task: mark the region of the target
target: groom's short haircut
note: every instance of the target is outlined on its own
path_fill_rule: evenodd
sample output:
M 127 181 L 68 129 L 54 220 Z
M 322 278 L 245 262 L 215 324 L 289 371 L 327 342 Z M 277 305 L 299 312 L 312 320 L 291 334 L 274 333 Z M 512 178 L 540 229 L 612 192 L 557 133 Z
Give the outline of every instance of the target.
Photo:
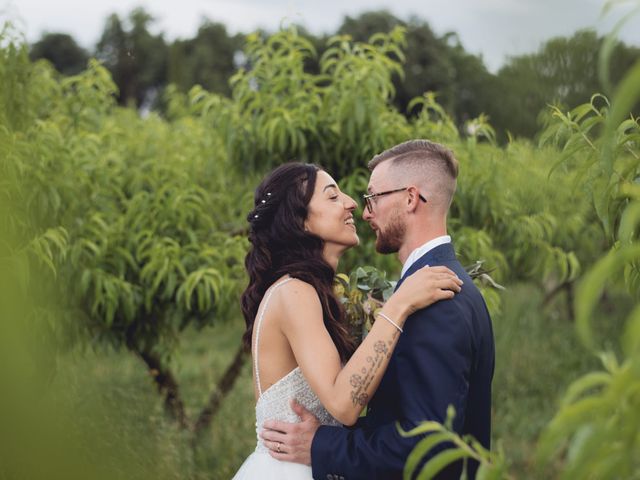
M 451 150 L 442 145 L 428 140 L 418 139 L 407 141 L 397 145 L 375 156 L 367 165 L 372 172 L 381 162 L 392 161 L 389 172 L 391 176 L 397 177 L 399 181 L 403 180 L 415 183 L 427 190 L 423 193 L 434 206 L 440 205 L 446 213 L 451 204 L 456 188 L 456 181 L 459 169 L 458 162 Z

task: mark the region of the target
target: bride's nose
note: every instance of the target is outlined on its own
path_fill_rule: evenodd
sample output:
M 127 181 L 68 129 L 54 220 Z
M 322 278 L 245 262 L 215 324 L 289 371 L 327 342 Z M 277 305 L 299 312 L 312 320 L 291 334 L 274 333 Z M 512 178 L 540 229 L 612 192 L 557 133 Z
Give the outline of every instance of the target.
M 355 210 L 358 206 L 354 199 L 350 197 L 351 196 L 345 194 L 344 207 L 346 210 L 351 211 Z

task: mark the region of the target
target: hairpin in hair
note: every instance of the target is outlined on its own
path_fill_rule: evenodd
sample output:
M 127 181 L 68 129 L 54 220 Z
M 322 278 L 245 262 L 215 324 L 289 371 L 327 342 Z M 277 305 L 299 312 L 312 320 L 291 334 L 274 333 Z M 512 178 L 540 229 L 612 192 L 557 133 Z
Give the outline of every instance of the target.
M 268 197 L 271 197 L 271 192 L 267 192 L 266 195 L 267 199 L 263 199 L 262 198 L 261 203 L 264 204 L 267 202 Z

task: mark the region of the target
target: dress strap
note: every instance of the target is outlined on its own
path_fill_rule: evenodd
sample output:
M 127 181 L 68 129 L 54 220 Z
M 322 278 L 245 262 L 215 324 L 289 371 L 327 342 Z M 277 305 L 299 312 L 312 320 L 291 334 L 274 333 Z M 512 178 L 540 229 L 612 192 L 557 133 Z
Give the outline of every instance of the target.
M 272 294 L 278 287 L 288 282 L 294 278 L 290 277 L 271 286 L 268 292 L 265 300 L 255 325 L 255 337 L 253 357 L 254 357 L 254 367 L 257 386 L 260 397 L 262 394 L 258 365 L 258 345 L 261 327 L 265 311 L 267 307 Z

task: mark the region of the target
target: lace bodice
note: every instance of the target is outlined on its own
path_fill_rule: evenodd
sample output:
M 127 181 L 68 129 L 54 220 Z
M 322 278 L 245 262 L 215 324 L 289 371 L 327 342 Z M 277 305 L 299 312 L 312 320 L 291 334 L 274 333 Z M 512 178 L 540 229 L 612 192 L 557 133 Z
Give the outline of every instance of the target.
M 290 406 L 290 401 L 294 398 L 308 410 L 316 416 L 323 425 L 340 425 L 324 408 L 304 377 L 301 370 L 297 367 L 273 384 L 263 392 L 260 384 L 258 346 L 264 314 L 271 296 L 275 289 L 293 279 L 288 278 L 277 283 L 267 292 L 267 296 L 255 326 L 256 330 L 253 350 L 254 370 L 259 396 L 256 406 L 256 435 L 260 433 L 263 423 L 267 420 L 275 420 L 295 423 L 300 422 L 300 418 L 294 413 Z M 258 436 L 256 451 L 268 451 Z

